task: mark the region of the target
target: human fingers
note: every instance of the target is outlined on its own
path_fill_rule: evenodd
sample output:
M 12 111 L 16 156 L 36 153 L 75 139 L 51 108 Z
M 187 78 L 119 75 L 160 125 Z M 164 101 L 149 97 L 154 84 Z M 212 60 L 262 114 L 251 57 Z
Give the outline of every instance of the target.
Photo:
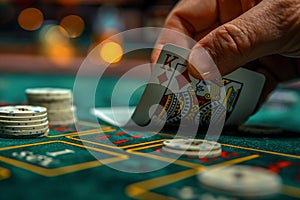
M 195 45 L 196 41 L 193 40 L 195 32 L 200 32 L 209 28 L 218 21 L 217 15 L 218 11 L 217 6 L 217 0 L 182 0 L 174 7 L 168 16 L 166 20 L 162 31 L 155 45 L 154 49 L 152 53 L 152 61 L 155 62 L 159 54 L 161 49 L 164 44 L 170 43 L 186 48 L 190 48 Z M 209 29 L 210 32 L 213 29 Z
M 201 65 L 201 59 L 198 55 L 203 52 L 203 48 L 208 51 L 213 60 L 217 66 L 222 75 L 228 74 L 246 63 L 260 57 L 277 53 L 280 54 L 298 55 L 300 48 L 300 39 L 298 36 L 300 25 L 299 13 L 300 9 L 300 3 L 296 0 L 264 0 L 253 8 L 248 11 L 237 18 L 215 29 L 202 39 L 199 42 L 192 50 L 188 61 L 193 64 L 189 66 L 190 73 L 197 78 L 203 78 L 214 79 L 215 75 L 214 72 L 209 72 L 213 69 L 208 65 Z

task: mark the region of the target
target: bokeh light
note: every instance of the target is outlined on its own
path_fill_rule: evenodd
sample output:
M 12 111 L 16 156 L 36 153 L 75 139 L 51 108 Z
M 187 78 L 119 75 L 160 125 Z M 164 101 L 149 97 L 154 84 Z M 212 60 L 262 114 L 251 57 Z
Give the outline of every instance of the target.
M 63 27 L 56 25 L 49 25 L 45 27 L 46 28 L 42 31 L 44 35 L 41 35 L 42 38 L 46 43 L 51 44 L 60 43 L 64 43 L 69 40 L 65 36 L 65 34 L 62 33 L 67 31 L 63 30 L 65 29 Z
M 120 61 L 122 57 L 123 53 L 123 50 L 121 45 L 115 42 L 111 41 L 107 42 L 105 42 L 100 48 L 100 52 L 99 52 L 101 57 L 105 62 L 110 63 L 116 63 Z
M 74 48 L 72 45 L 68 44 L 57 44 L 55 45 L 48 45 L 47 48 L 48 53 L 48 57 L 50 60 L 51 61 L 61 67 L 63 67 L 68 66 L 71 62 L 74 55 Z
M 68 15 L 61 20 L 60 24 L 64 29 L 65 31 L 62 33 L 71 38 L 75 38 L 81 35 L 84 30 L 85 25 L 84 21 L 80 16 L 74 15 Z
M 37 30 L 42 25 L 44 18 L 43 14 L 39 9 L 35 8 L 27 8 L 23 10 L 22 10 L 19 15 L 18 18 L 18 22 L 21 27 L 25 30 L 32 31 Z
M 44 54 L 50 61 L 54 63 L 58 66 L 61 67 L 65 67 L 69 65 L 72 61 L 75 55 L 75 49 L 71 42 L 70 42 L 68 37 L 65 37 L 66 32 L 63 27 L 56 25 L 50 24 L 52 25 L 47 25 L 43 26 L 39 34 L 42 50 Z

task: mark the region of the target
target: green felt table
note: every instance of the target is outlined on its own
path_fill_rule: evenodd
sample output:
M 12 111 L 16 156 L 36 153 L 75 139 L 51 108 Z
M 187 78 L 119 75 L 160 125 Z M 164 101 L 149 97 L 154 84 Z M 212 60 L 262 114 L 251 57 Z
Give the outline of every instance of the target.
M 40 199 L 98 199 L 183 199 L 188 197 L 183 195 L 187 188 L 193 193 L 193 199 L 240 199 L 218 191 L 212 191 L 201 186 L 198 181 L 197 174 L 209 169 L 210 167 L 242 164 L 262 167 L 279 174 L 282 180 L 283 186 L 280 193 L 270 199 L 300 199 L 300 140 L 298 133 L 297 120 L 292 124 L 288 114 L 283 113 L 281 117 L 274 119 L 274 113 L 269 113 L 260 109 L 247 123 L 280 123 L 286 130 L 282 135 L 246 135 L 230 129 L 224 131 L 219 139 L 223 151 L 220 157 L 214 158 L 202 158 L 182 157 L 172 160 L 172 156 L 161 151 L 162 141 L 173 138 L 175 133 L 169 130 L 153 135 L 141 132 L 130 133 L 107 124 L 90 121 L 91 117 L 88 106 L 85 102 L 86 95 L 82 95 L 82 99 L 75 99 L 74 104 L 79 107 L 80 117 L 76 125 L 60 126 L 50 126 L 50 131 L 47 137 L 32 139 L 18 139 L 0 138 L 0 200 L 25 199 L 35 200 Z M 11 104 L 26 104 L 25 88 L 33 87 L 60 87 L 72 89 L 75 77 L 71 75 L 3 74 L 0 77 L 0 101 L 2 105 Z M 96 106 L 108 106 L 110 102 L 110 97 L 114 84 L 119 79 L 111 77 L 103 77 L 102 83 L 97 92 Z M 53 162 L 47 163 L 21 156 L 21 152 L 30 152 L 35 155 L 48 156 L 54 152 L 64 152 L 53 157 Z M 133 105 L 137 104 L 139 98 L 133 98 L 129 103 Z M 137 84 L 141 80 L 133 79 L 126 84 Z M 86 77 L 86 88 L 93 77 Z M 293 108 L 292 119 L 298 114 Z M 134 95 L 139 96 L 143 91 L 139 91 Z M 142 170 L 145 173 L 130 173 Z M 198 133 L 197 137 L 202 138 L 204 135 Z

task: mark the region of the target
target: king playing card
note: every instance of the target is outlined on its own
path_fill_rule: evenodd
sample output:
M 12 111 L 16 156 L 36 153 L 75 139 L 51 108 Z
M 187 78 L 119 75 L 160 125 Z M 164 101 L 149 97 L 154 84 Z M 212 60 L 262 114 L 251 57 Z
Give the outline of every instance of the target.
M 173 45 L 167 44 L 163 48 L 155 65 L 149 81 L 139 102 L 135 109 L 131 109 L 133 113 L 127 125 L 137 124 L 141 126 L 145 126 L 153 123 L 160 126 L 171 125 L 179 123 L 190 124 L 202 126 L 208 126 L 212 121 L 215 122 L 225 116 L 225 125 L 238 125 L 244 122 L 251 114 L 254 110 L 256 106 L 263 88 L 265 79 L 263 75 L 243 68 L 240 68 L 222 78 L 222 85 L 217 84 L 212 80 L 199 80 L 190 75 L 187 69 L 187 60 L 190 50 Z M 101 109 L 94 109 L 93 113 L 108 123 L 107 118 L 102 116 L 108 112 L 106 108 L 104 114 Z M 113 119 L 108 122 L 118 126 L 118 123 L 113 123 Z

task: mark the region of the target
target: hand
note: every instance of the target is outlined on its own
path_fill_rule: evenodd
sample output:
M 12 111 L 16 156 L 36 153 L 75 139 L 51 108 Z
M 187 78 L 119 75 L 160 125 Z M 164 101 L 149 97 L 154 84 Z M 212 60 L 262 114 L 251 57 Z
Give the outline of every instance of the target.
M 206 49 L 209 53 L 222 75 L 225 75 L 244 65 L 249 68 L 260 72 L 266 75 L 267 81 L 262 99 L 266 97 L 268 93 L 276 87 L 277 83 L 283 81 L 298 77 L 300 73 L 300 64 L 299 59 L 286 57 L 300 57 L 300 0 L 190 0 L 182 0 L 176 5 L 167 18 L 165 24 L 165 28 L 175 30 L 195 39 L 198 43 L 193 47 L 189 59 L 190 63 L 199 63 L 201 59 L 197 53 L 200 48 Z M 160 48 L 164 43 L 172 43 L 184 47 L 188 47 L 186 42 L 169 36 L 167 32 L 162 32 L 157 42 L 156 48 Z M 210 71 L 209 65 L 205 67 L 198 65 L 188 66 L 190 73 L 197 78 L 201 79 L 206 75 L 213 77 L 214 73 L 206 73 Z M 154 60 L 158 53 L 157 49 L 153 54 Z

